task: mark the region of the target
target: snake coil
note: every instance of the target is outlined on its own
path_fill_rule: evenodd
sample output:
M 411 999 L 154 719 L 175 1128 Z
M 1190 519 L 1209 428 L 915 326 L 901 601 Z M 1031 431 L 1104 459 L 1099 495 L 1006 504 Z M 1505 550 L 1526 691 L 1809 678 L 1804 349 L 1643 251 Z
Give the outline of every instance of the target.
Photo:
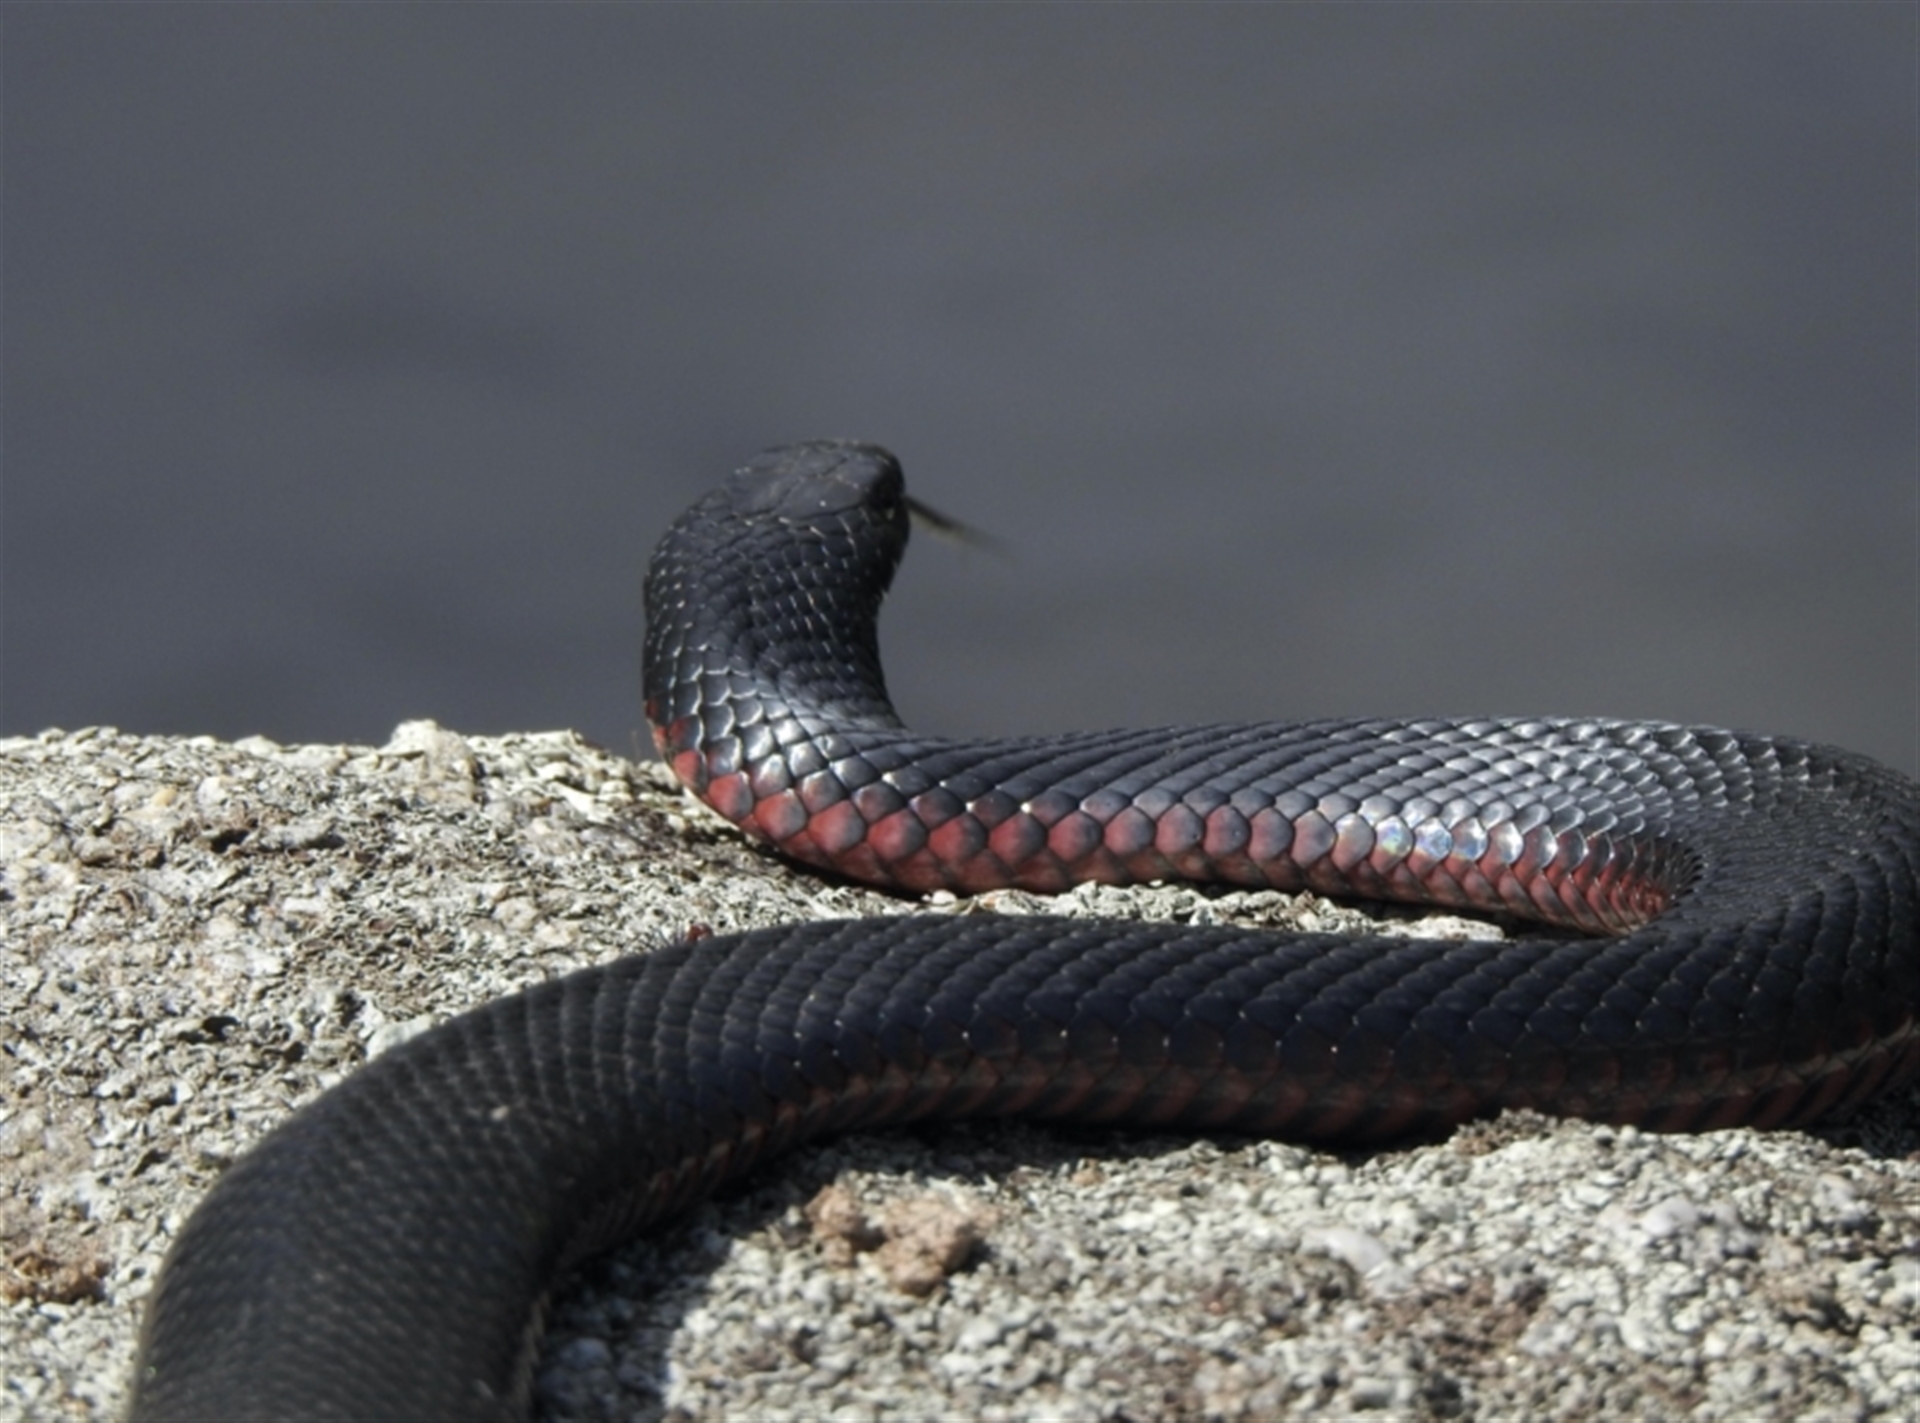
M 824 441 L 768 451 L 678 520 L 656 551 L 647 581 L 646 707 L 658 746 L 683 781 L 723 815 L 795 859 L 874 883 L 914 890 L 1184 877 L 1493 910 L 1598 936 L 1447 942 L 1024 917 L 918 916 L 799 925 L 676 945 L 572 975 L 483 1006 L 391 1051 L 302 1109 L 225 1174 L 177 1238 L 148 1306 L 132 1418 L 510 1418 L 524 1413 L 544 1293 L 567 1263 L 633 1234 L 800 1141 L 831 1131 L 967 1115 L 1157 1125 L 1353 1140 L 1424 1134 L 1511 1105 L 1674 1130 L 1809 1123 L 1920 1073 L 1920 786 L 1864 757 L 1802 742 L 1704 728 L 1597 720 L 1332 721 L 965 741 L 916 736 L 899 724 L 881 678 L 876 613 L 906 544 L 909 511 L 897 462 L 871 445 Z

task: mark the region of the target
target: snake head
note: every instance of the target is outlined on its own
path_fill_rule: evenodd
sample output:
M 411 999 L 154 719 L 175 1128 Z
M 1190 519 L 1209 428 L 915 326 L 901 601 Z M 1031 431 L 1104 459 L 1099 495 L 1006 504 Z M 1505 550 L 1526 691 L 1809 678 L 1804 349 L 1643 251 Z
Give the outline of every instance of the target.
M 850 515 L 904 522 L 906 507 L 903 475 L 898 460 L 881 446 L 850 440 L 821 440 L 776 447 L 760 453 L 733 473 L 724 490 L 726 501 L 744 519 L 774 518 L 791 525 L 830 523 L 838 528 Z

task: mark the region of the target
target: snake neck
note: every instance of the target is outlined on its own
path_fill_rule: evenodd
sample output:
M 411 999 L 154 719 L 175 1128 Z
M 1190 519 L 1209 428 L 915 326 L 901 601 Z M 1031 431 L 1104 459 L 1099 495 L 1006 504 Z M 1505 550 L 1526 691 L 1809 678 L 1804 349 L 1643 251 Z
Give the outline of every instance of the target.
M 841 441 L 822 441 L 770 450 L 736 472 L 723 488 L 698 503 L 675 523 L 655 554 L 645 586 L 647 629 L 643 665 L 646 713 L 662 755 L 752 730 L 796 723 L 808 730 L 899 728 L 879 660 L 878 612 L 905 550 L 910 522 L 899 465 L 877 446 Z

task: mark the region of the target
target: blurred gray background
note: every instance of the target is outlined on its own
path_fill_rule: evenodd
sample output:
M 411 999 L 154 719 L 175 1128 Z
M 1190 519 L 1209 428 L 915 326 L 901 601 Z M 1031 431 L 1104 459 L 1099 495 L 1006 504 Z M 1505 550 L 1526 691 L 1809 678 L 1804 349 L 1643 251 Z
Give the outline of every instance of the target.
M 1695 720 L 1811 735 L 1920 771 L 1920 451 L 1917 447 L 1916 15 L 1907 3 L 1672 6 L 6 6 L 4 38 L 4 731 L 110 722 L 135 731 L 381 741 L 398 720 L 428 715 L 465 732 L 571 727 L 624 751 L 638 745 L 639 582 L 650 545 L 674 514 L 757 448 L 797 438 L 855 434 L 896 448 L 919 497 L 1002 538 L 1008 558 L 921 539 L 885 622 L 891 682 L 909 720 L 949 732 L 1386 712 L 1573 712 Z

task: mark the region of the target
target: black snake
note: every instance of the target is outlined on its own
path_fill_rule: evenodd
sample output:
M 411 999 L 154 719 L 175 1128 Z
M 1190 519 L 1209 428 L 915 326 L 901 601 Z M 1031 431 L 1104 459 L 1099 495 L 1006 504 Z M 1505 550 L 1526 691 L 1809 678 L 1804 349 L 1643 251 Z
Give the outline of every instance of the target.
M 299 1112 L 227 1173 L 181 1232 L 149 1304 L 135 1384 L 134 1419 L 512 1417 L 524 1410 L 541 1299 L 566 1263 L 632 1234 L 799 1141 L 831 1131 L 962 1115 L 1165 1125 L 1327 1139 L 1380 1139 L 1430 1132 L 1509 1105 L 1673 1129 L 1808 1123 L 1920 1072 L 1920 787 L 1861 756 L 1797 741 L 1695 727 L 1596 720 L 1332 721 L 964 741 L 917 736 L 899 725 L 882 683 L 875 617 L 907 539 L 909 507 L 896 461 L 870 445 L 826 441 L 767 452 L 679 519 L 656 552 L 647 584 L 646 707 L 660 749 L 684 782 L 727 817 L 796 858 L 863 880 L 917 890 L 1186 877 L 1491 909 L 1595 935 L 1447 942 L 1024 917 L 919 916 L 801 925 L 672 945 L 493 1002 L 391 1051 Z

